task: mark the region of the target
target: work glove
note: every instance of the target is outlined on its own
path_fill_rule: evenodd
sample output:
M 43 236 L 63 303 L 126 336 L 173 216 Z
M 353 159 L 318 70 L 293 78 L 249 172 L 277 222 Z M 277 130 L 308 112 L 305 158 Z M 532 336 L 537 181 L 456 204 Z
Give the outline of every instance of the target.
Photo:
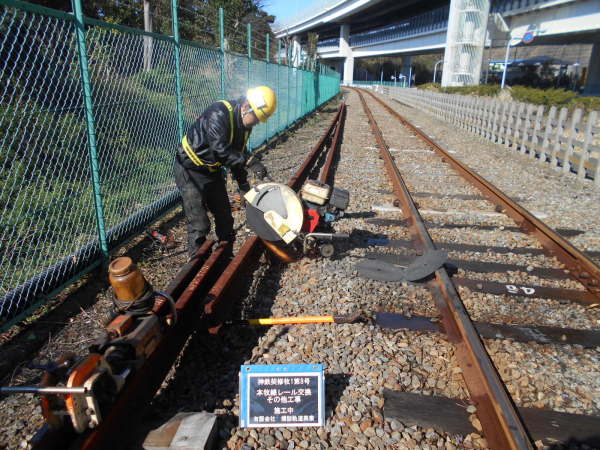
M 244 196 L 250 188 L 250 186 L 248 185 L 241 185 L 243 186 L 239 186 L 237 191 L 233 196 L 233 200 L 234 204 L 238 206 L 241 209 L 245 208 L 246 202 Z
M 259 179 L 263 179 L 267 177 L 267 172 L 266 168 L 260 161 L 256 160 L 249 165 L 249 168 L 252 172 L 255 178 Z

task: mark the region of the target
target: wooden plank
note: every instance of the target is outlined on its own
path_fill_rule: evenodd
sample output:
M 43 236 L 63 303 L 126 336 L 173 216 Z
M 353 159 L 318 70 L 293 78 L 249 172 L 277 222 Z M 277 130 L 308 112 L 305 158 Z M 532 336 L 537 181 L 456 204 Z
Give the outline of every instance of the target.
M 476 432 L 470 422 L 466 409 L 469 405 L 469 401 L 436 396 L 426 396 L 419 394 L 384 389 L 384 415 L 387 420 L 396 419 L 408 427 L 419 426 L 425 429 L 431 428 L 452 434 L 465 435 Z
M 481 230 L 498 231 L 500 227 L 493 225 L 481 225 L 453 223 L 443 224 L 425 221 L 426 226 L 430 228 L 457 229 L 462 229 L 469 228 Z M 365 222 L 381 226 L 397 227 L 402 226 L 406 226 L 407 222 L 405 220 L 382 218 L 368 218 Z M 585 233 L 584 231 L 580 230 L 564 228 L 560 228 L 553 230 L 555 231 L 564 237 L 573 237 Z M 505 226 L 503 231 L 516 232 L 522 232 L 521 228 L 514 226 Z
M 450 242 L 436 242 L 437 248 L 448 251 L 467 252 L 482 253 L 505 254 L 523 254 L 535 256 L 545 254 L 542 249 L 527 247 L 516 247 L 516 248 L 474 244 Z M 364 243 L 375 242 L 372 245 L 384 246 L 394 248 L 399 248 L 414 249 L 414 244 L 411 240 L 389 239 L 385 236 L 374 238 L 371 242 L 368 237 L 364 239 Z M 600 251 L 586 251 L 585 254 L 589 257 L 600 258 Z M 349 213 L 352 218 L 351 213 Z
M 529 343 L 534 342 L 546 345 L 579 345 L 585 348 L 595 348 L 600 346 L 600 330 L 586 330 L 544 326 L 525 326 L 501 324 L 482 322 L 473 322 L 480 337 L 487 339 L 510 339 L 517 342 Z M 388 329 L 403 329 L 413 331 L 443 332 L 443 326 L 438 317 L 428 317 L 416 315 L 405 316 L 397 313 L 375 312 L 375 325 Z
M 541 268 L 535 267 L 531 270 L 527 270 L 528 266 L 482 261 L 477 261 L 451 258 L 447 261 L 446 266 L 454 266 L 462 270 L 481 273 L 504 273 L 510 271 L 521 272 L 533 276 L 556 279 L 569 279 L 570 277 L 563 269 L 549 268 Z M 406 266 L 410 264 L 414 261 L 415 257 L 411 255 L 399 255 L 386 253 L 372 252 L 367 252 L 366 257 L 370 259 L 375 259 L 397 265 Z
M 418 192 L 413 194 L 412 193 L 413 197 L 429 198 L 448 199 L 453 198 L 451 199 L 470 200 L 487 200 L 486 198 L 480 195 L 458 194 L 445 194 L 426 192 Z M 392 193 L 390 190 L 389 192 L 391 195 Z
M 554 300 L 561 300 L 575 302 L 588 305 L 597 303 L 597 298 L 591 292 L 587 291 L 532 285 L 526 285 L 518 283 L 501 283 L 490 281 L 461 278 L 454 278 L 454 281 L 457 285 L 466 287 L 473 291 L 483 292 L 495 295 L 505 295 L 521 297 L 538 298 L 542 298 Z
M 434 396 L 384 389 L 384 415 L 387 420 L 395 419 L 401 422 L 406 426 L 419 426 L 425 429 L 432 428 L 442 432 L 464 435 L 472 433 L 479 433 L 471 424 L 467 410 L 469 402 L 465 400 Z M 548 445 L 564 444 L 576 448 L 582 444 L 592 448 L 600 448 L 600 417 L 577 414 L 573 414 L 541 409 L 519 407 L 518 411 L 521 416 L 528 431 L 534 440 L 541 440 Z
M 479 322 L 475 322 L 475 327 L 482 338 L 489 339 L 510 339 L 514 341 L 527 343 L 532 342 L 549 345 L 579 345 L 585 348 L 595 348 L 600 346 L 600 331 L 596 330 L 586 330 L 544 326 L 520 326 Z

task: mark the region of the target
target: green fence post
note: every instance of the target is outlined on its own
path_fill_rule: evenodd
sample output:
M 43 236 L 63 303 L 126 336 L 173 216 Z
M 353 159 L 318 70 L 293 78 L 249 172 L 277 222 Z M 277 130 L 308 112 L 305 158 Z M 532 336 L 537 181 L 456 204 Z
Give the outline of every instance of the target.
M 277 99 L 279 103 L 281 103 L 280 92 L 280 65 L 281 59 L 280 55 L 281 49 L 281 41 L 279 38 L 277 41 Z M 281 118 L 281 109 L 280 109 L 278 114 L 277 121 L 277 131 L 280 132 L 281 130 L 281 124 L 280 126 Z
M 269 72 L 270 50 L 270 37 L 269 33 L 266 33 L 266 53 L 265 74 L 265 81 L 268 86 L 269 83 Z M 267 121 L 265 125 L 266 133 L 265 131 L 267 141 L 269 138 L 269 122 Z
M 105 263 L 107 263 L 109 258 L 104 212 L 104 208 L 101 188 L 94 117 L 92 91 L 91 87 L 85 37 L 85 28 L 81 0 L 73 0 L 72 6 L 74 11 L 76 28 L 76 34 L 79 63 L 84 100 L 85 115 L 87 130 L 88 146 L 92 185 L 98 234 L 101 252 Z
M 288 63 L 287 70 L 287 94 L 288 99 L 287 103 L 286 120 L 286 127 L 287 127 L 291 124 L 290 117 L 290 90 L 291 92 L 290 85 L 290 81 L 291 67 Z
M 225 100 L 225 59 L 224 36 L 224 11 L 222 7 L 219 7 L 219 34 L 221 54 L 221 98 Z
M 299 102 L 300 97 L 298 92 L 299 90 L 299 84 L 301 88 L 302 81 L 301 77 L 302 71 L 302 69 L 298 68 L 297 67 L 295 76 L 296 80 L 295 93 L 295 114 L 296 118 L 300 118 L 300 110 L 299 106 L 300 100 Z
M 247 45 L 248 67 L 248 90 L 251 86 L 250 82 L 251 80 L 251 70 L 252 50 L 251 45 L 252 31 L 252 27 L 251 23 L 247 23 Z
M 172 8 L 172 29 L 174 40 L 175 73 L 176 89 L 176 101 L 179 137 L 180 140 L 183 139 L 184 132 L 183 109 L 181 85 L 180 50 L 180 42 L 178 18 L 177 7 L 177 0 L 172 0 L 171 4 Z

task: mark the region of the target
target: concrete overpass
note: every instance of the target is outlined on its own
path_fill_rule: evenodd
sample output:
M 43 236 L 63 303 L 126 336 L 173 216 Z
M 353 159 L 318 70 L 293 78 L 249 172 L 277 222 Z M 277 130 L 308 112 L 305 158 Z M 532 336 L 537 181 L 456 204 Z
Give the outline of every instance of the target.
M 490 37 L 517 41 L 529 30 L 535 34 L 535 44 L 594 43 L 589 69 L 590 78 L 586 90 L 589 94 L 600 95 L 600 6 L 600 0 L 469 0 L 371 0 L 324 0 L 312 9 L 275 25 L 276 37 L 292 36 L 294 40 L 296 52 L 308 32 L 319 33 L 318 53 L 321 58 L 337 66 L 346 82 L 352 81 L 354 58 L 382 55 L 412 55 L 445 50 L 443 85 L 478 84 L 483 48 L 490 43 Z M 508 28 L 498 30 L 497 23 Z M 410 66 L 410 57 L 402 59 Z

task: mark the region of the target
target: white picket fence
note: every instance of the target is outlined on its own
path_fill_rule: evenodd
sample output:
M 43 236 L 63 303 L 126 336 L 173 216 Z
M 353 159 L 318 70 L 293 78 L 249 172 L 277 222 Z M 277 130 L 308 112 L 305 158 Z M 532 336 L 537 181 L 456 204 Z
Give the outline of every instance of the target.
M 485 97 L 476 97 L 437 93 L 423 90 L 382 86 L 377 86 L 376 91 L 408 105 L 432 114 L 436 117 L 464 129 L 527 155 L 540 164 L 548 163 L 564 173 L 571 173 L 582 179 L 590 179 L 600 186 L 600 128 L 598 111 L 591 111 L 585 118 L 582 109 L 576 109 L 570 112 L 567 108 L 547 107 L 519 102 L 507 101 Z

